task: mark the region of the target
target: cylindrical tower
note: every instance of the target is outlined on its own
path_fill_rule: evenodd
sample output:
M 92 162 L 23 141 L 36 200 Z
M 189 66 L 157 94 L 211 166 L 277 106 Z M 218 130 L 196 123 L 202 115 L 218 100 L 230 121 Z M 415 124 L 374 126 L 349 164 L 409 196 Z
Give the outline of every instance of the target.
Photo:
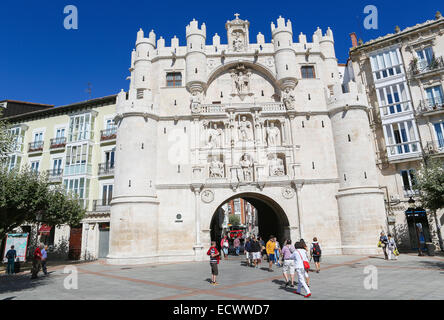
M 296 55 L 293 46 L 293 40 L 292 25 L 289 19 L 285 24 L 285 19 L 280 16 L 277 20 L 277 28 L 272 21 L 271 25 L 272 37 L 274 45 L 274 53 L 277 78 L 281 85 L 282 89 L 288 88 L 293 89 L 297 82 L 297 70 Z
M 378 252 L 375 242 L 381 230 L 386 228 L 386 218 L 383 192 L 379 188 L 375 155 L 371 141 L 371 134 L 367 112 L 368 107 L 366 98 L 364 94 L 359 94 L 354 83 L 350 84 L 350 93 L 342 94 L 340 85 L 335 86 L 335 93 L 329 104 L 329 110 L 332 126 L 339 180 L 339 188 L 337 196 L 341 232 L 342 250 L 344 254 L 373 254 Z
M 332 29 L 328 28 L 324 36 L 322 36 L 322 32 L 319 28 L 317 31 L 318 33 L 316 38 L 319 40 L 319 45 L 324 61 L 324 66 L 322 71 L 326 74 L 324 78 L 326 81 L 328 86 L 332 86 L 339 81 L 339 72 L 337 59 L 335 55 L 334 42 L 333 34 Z
M 206 29 L 205 23 L 202 24 L 199 30 L 198 23 L 194 18 L 186 27 L 187 52 L 186 55 L 186 87 L 191 92 L 202 92 L 206 82 L 206 56 L 205 51 Z
M 151 67 L 151 61 L 155 48 L 156 36 L 153 30 L 149 33 L 149 38 L 144 38 L 144 33 L 142 29 L 140 29 L 137 34 L 137 38 L 136 43 L 135 50 L 132 55 L 131 78 L 131 82 L 130 89 L 138 89 L 140 93 L 143 89 L 148 89 L 148 77 Z
M 156 161 L 157 153 L 157 121 L 153 109 L 152 98 L 147 77 L 149 61 L 140 55 L 146 55 L 153 46 L 149 39 L 144 39 L 139 30 L 136 48 L 140 54 L 134 61 L 135 76 L 131 81 L 129 96 L 123 90 L 118 94 L 116 106 L 117 111 L 116 122 L 118 126 L 116 146 L 116 159 L 114 181 L 114 192 L 111 204 L 110 235 L 110 250 L 106 260 L 112 264 L 137 264 L 157 261 L 158 204 L 155 186 L 157 167 Z

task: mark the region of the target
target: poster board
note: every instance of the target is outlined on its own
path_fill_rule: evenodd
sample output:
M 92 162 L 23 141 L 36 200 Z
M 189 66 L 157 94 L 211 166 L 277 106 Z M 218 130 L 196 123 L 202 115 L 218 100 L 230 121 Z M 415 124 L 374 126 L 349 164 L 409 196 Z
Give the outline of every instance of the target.
M 13 244 L 17 253 L 17 257 L 19 261 L 24 262 L 26 258 L 28 239 L 29 234 L 27 233 L 16 233 L 14 234 L 7 234 L 3 259 L 4 262 L 7 262 L 6 253 Z

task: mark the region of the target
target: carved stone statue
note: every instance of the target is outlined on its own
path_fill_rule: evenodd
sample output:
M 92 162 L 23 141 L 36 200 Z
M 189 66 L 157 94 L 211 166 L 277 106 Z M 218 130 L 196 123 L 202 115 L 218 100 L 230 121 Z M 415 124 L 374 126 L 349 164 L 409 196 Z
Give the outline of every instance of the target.
M 235 52 L 239 52 L 244 50 L 244 37 L 242 32 L 239 31 L 235 32 L 237 31 L 233 32 L 233 49 Z
M 221 147 L 222 141 L 222 130 L 219 128 L 218 127 L 216 123 L 214 123 L 212 128 L 209 128 L 208 131 L 208 135 L 207 146 L 211 148 L 217 148 Z
M 242 116 L 238 126 L 239 132 L 239 140 L 242 141 L 248 141 L 252 140 L 251 129 L 252 131 L 251 123 L 246 118 L 246 116 Z
M 246 154 L 244 154 L 239 162 L 242 170 L 242 175 L 243 181 L 252 181 L 253 179 L 253 170 L 252 163 L 248 155 Z
M 214 156 L 210 164 L 209 170 L 209 174 L 210 178 L 223 178 L 224 176 L 224 166 L 222 162 L 220 161 L 215 157 Z
M 249 95 L 253 95 L 254 94 L 250 92 L 250 84 L 251 72 L 242 65 L 240 65 L 236 68 L 231 70 L 231 75 L 233 83 L 232 87 L 232 91 L 231 95 L 234 96 L 239 96 L 242 100 L 245 96 Z
M 284 90 L 283 97 L 283 103 L 287 110 L 294 110 L 295 106 L 295 99 L 293 94 L 291 93 L 289 88 L 287 88 Z
M 274 122 L 270 122 L 269 126 L 266 128 L 267 140 L 267 145 L 270 146 L 275 146 L 280 145 L 279 137 L 280 131 L 275 125 Z
M 277 154 L 273 154 L 272 158 L 270 160 L 269 164 L 270 172 L 270 176 L 281 176 L 285 175 L 285 171 L 284 167 L 283 160 L 277 157 Z

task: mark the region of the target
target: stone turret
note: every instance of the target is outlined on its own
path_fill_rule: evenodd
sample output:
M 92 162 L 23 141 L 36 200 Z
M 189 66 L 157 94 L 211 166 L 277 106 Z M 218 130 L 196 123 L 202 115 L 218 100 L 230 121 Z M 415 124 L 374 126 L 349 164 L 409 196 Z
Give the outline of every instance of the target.
M 277 20 L 277 27 L 272 21 L 271 25 L 272 37 L 274 45 L 274 53 L 277 77 L 277 79 L 280 83 L 283 89 L 288 88 L 293 89 L 297 82 L 297 70 L 296 55 L 293 46 L 293 37 L 291 21 L 288 19 L 286 24 L 285 19 L 280 16 Z
M 186 27 L 187 50 L 186 57 L 186 87 L 191 92 L 203 92 L 206 81 L 206 55 L 205 51 L 206 29 L 205 23 L 202 23 L 201 28 L 198 27 L 198 22 L 194 18 Z
M 355 83 L 351 82 L 349 86 L 351 92 L 343 94 L 339 84 L 334 86 L 334 94 L 329 100 L 328 105 L 334 139 L 336 158 L 339 180 L 339 189 L 337 195 L 341 233 L 342 248 L 343 254 L 373 254 L 377 252 L 374 240 L 382 229 L 386 229 L 385 207 L 383 193 L 379 188 L 376 163 L 368 117 L 368 104 L 365 93 L 359 93 Z

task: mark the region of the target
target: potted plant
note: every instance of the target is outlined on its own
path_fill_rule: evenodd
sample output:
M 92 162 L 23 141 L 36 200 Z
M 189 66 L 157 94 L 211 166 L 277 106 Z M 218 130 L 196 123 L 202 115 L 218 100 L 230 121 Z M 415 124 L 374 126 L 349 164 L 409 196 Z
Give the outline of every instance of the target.
M 410 70 L 413 74 L 417 74 L 418 73 L 418 69 L 417 67 L 418 61 L 417 57 L 414 57 L 412 61 L 410 63 Z

